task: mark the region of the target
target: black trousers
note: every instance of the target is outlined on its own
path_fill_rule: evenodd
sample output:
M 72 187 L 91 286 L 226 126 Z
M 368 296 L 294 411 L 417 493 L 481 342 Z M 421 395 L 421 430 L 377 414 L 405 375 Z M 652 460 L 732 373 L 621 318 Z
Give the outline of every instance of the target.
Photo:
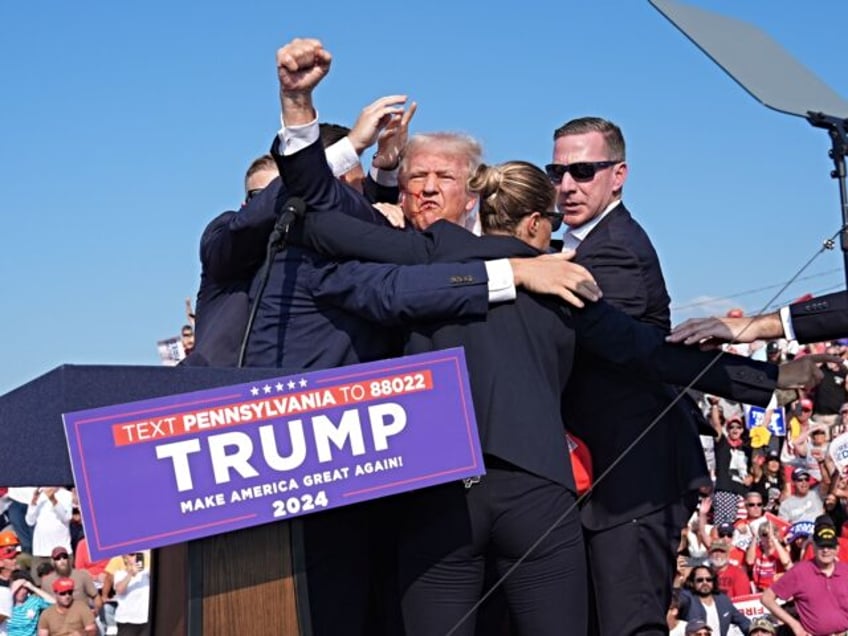
M 402 633 L 396 577 L 396 524 L 393 500 L 389 498 L 352 505 L 303 517 L 304 552 L 312 636 L 335 636 L 342 634 L 349 636 L 397 636 Z
M 484 570 L 488 556 L 499 578 L 529 550 L 529 555 L 505 581 L 503 587 L 512 622 L 513 634 L 529 636 L 585 636 L 587 606 L 585 555 L 581 528 L 573 494 L 563 486 L 512 467 L 493 468 L 487 460 L 488 474 L 468 490 L 459 482 L 422 490 L 405 496 L 398 551 L 402 615 L 407 636 L 444 636 L 448 633 L 466 636 L 474 635 L 476 615 L 465 618 L 484 593 Z M 570 508 L 569 512 L 558 525 L 555 521 Z M 539 545 L 530 549 L 541 538 Z
M 596 624 L 599 636 L 668 635 L 666 616 L 669 607 L 681 531 L 694 509 L 697 496 L 692 494 L 679 502 L 623 524 L 599 531 L 585 530 L 590 576 L 593 586 Z

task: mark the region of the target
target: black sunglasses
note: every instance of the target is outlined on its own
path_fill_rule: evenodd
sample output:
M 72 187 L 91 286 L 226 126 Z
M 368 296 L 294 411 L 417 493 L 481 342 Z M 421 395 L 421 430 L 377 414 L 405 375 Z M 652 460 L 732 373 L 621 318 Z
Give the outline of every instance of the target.
M 73 591 L 66 591 L 64 592 L 59 592 L 58 591 L 57 596 L 69 596 L 73 595 Z
M 246 201 L 249 201 L 254 197 L 261 193 L 264 189 L 265 188 L 256 188 L 258 189 L 254 189 L 247 191 L 246 196 Z
M 745 504 L 748 507 L 762 507 L 764 503 L 760 502 L 749 502 Z
M 546 212 L 541 212 L 540 215 L 550 220 L 553 233 L 557 231 L 561 228 L 563 221 L 564 213 L 557 211 L 550 211 Z
M 569 164 L 562 164 L 554 163 L 545 165 L 545 170 L 547 175 L 553 184 L 559 184 L 566 173 L 570 173 L 574 181 L 583 182 L 591 181 L 595 176 L 598 170 L 610 167 L 621 162 L 617 161 L 597 161 L 595 162 L 577 162 Z
M 54 561 L 66 560 L 70 559 L 69 558 L 68 554 L 60 554 L 53 558 Z
M 710 577 L 697 577 L 693 580 L 697 583 L 708 582 L 712 582 L 714 578 Z

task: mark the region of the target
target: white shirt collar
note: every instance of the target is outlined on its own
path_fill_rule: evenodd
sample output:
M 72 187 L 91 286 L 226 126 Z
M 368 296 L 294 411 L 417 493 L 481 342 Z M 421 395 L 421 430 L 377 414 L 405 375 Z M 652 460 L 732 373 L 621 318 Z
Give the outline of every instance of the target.
M 569 227 L 567 233 L 576 239 L 577 239 L 578 243 L 583 241 L 590 232 L 616 207 L 621 203 L 621 199 L 616 199 L 608 205 L 606 209 L 599 215 L 582 225 L 575 228 Z

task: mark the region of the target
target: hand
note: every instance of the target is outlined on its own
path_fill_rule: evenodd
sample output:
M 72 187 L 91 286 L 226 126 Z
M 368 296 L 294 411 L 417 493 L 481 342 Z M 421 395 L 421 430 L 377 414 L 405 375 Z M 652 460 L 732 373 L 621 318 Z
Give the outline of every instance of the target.
M 401 228 L 405 227 L 405 216 L 401 207 L 398 205 L 387 203 L 376 203 L 372 206 L 377 210 L 387 219 L 391 226 L 397 228 Z
M 832 361 L 839 358 L 826 354 L 810 354 L 779 365 L 778 384 L 779 389 L 811 389 L 819 384 L 823 378 L 823 373 L 817 365 L 821 362 Z
M 546 254 L 531 258 L 520 258 L 509 259 L 514 275 L 515 285 L 535 293 L 558 296 L 575 307 L 582 308 L 584 304 L 576 294 L 593 302 L 602 298 L 602 293 L 591 274 L 583 267 L 569 261 L 575 255 L 573 251 L 551 254 Z
M 687 345 L 700 344 L 702 349 L 713 349 L 723 342 L 750 342 L 762 338 L 778 338 L 783 337 L 783 328 L 779 313 L 758 316 L 737 318 L 715 317 L 690 319 L 672 329 L 667 341 L 675 343 L 683 343 Z
M 712 507 L 712 497 L 706 496 L 701 499 L 699 506 L 699 514 L 708 515 L 708 514 Z
M 307 94 L 311 92 L 329 71 L 332 59 L 331 54 L 324 49 L 320 41 L 316 39 L 296 39 L 277 50 L 276 59 L 279 83 L 282 91 L 286 93 L 294 94 L 298 93 Z
M 357 154 L 361 154 L 366 148 L 374 144 L 383 133 L 395 122 L 393 126 L 395 129 L 406 115 L 404 108 L 407 97 L 403 95 L 392 95 L 380 98 L 362 110 L 348 136 Z
M 378 138 L 378 149 L 372 161 L 374 167 L 384 170 L 395 170 L 399 165 L 401 155 L 407 144 L 409 124 L 417 109 L 417 104 L 413 101 L 409 108 L 400 116 L 393 116 Z

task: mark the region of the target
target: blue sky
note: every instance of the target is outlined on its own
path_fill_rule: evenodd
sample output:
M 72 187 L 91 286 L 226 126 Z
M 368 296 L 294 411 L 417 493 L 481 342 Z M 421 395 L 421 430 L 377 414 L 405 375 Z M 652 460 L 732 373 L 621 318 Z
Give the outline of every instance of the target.
M 677 319 L 738 306 L 756 312 L 777 290 L 750 292 L 787 281 L 840 226 L 837 183 L 829 177 L 828 137 L 802 120 L 770 111 L 747 95 L 644 0 L 544 1 L 505 5 L 435 0 L 426 3 L 274 2 L 167 3 L 156 0 L 144 3 L 1 3 L 0 8 L 0 55 L 3 59 L 0 116 L 0 200 L 5 211 L 0 266 L 3 296 L 0 394 L 62 363 L 158 364 L 155 341 L 179 333 L 185 297 L 196 293 L 199 271 L 197 244 L 204 225 L 221 211 L 240 205 L 244 168 L 267 148 L 279 122 L 274 50 L 295 36 L 319 37 L 335 56 L 332 71 L 316 95 L 323 120 L 350 123 L 364 105 L 385 94 L 406 93 L 419 103 L 414 130 L 462 130 L 482 139 L 489 162 L 524 158 L 542 165 L 550 159 L 552 130 L 572 117 L 593 114 L 617 121 L 626 133 L 630 170 L 624 201 L 652 236 L 662 261 Z M 843 44 L 848 4 L 841 0 L 819 0 L 813 13 L 788 0 L 691 0 L 692 4 L 757 24 L 839 93 L 847 96 Z M 845 288 L 840 251 L 822 255 L 780 299 Z

